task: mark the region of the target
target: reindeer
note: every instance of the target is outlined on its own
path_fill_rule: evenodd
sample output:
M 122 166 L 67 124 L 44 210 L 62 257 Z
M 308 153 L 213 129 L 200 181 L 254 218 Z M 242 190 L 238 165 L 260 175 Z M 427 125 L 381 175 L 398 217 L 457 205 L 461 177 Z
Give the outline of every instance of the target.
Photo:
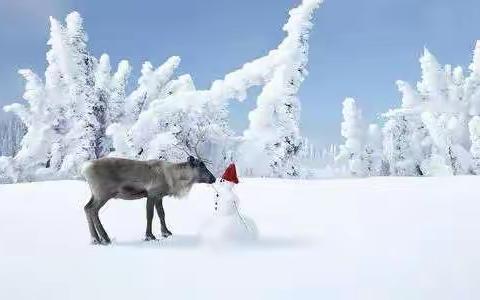
M 103 158 L 86 163 L 82 172 L 91 189 L 92 195 L 90 200 L 84 207 L 93 244 L 110 244 L 110 239 L 100 221 L 99 216 L 99 211 L 109 199 L 116 198 L 130 200 L 138 199 L 146 197 L 146 216 L 147 222 L 145 240 L 156 240 L 152 232 L 152 223 L 154 206 L 160 220 L 162 237 L 169 237 L 172 233 L 168 230 L 165 220 L 165 214 L 162 201 L 165 196 L 182 196 L 189 192 L 194 183 L 204 183 L 211 184 L 215 182 L 216 178 L 207 168 L 202 160 L 189 156 L 187 162 L 173 163 L 162 160 L 156 160 L 142 161 L 118 158 Z

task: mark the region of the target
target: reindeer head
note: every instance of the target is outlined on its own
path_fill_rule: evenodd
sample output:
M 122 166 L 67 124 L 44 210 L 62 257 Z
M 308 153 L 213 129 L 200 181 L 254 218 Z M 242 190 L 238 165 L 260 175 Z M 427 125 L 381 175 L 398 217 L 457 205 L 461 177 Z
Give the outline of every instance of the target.
M 188 159 L 188 164 L 191 168 L 194 173 L 194 182 L 198 183 L 202 183 L 213 184 L 216 180 L 215 176 L 208 170 L 205 163 L 211 163 L 200 156 L 198 149 L 199 144 L 205 141 L 204 133 L 201 133 L 197 138 L 195 143 L 193 143 L 187 139 L 182 141 L 176 145 L 173 146 L 182 151 L 187 155 Z M 195 154 L 196 158 L 193 156 Z
M 211 184 L 215 183 L 216 179 L 214 175 L 208 170 L 204 162 L 203 161 L 192 156 L 189 156 L 188 159 L 189 166 L 191 167 L 194 172 L 195 176 L 195 182 L 198 183 L 204 183 Z

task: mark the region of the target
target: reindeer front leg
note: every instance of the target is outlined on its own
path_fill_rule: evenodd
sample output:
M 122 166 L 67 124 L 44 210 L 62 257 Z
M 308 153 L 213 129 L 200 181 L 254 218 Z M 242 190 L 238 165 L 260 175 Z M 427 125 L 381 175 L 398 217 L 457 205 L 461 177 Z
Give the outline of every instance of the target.
M 145 238 L 146 241 L 154 240 L 157 238 L 153 235 L 152 230 L 152 223 L 154 211 L 154 204 L 155 200 L 156 199 L 151 196 L 147 196 L 146 210 L 146 214 L 147 222 Z
M 168 230 L 165 220 L 165 214 L 163 206 L 163 198 L 162 196 L 155 198 L 155 206 L 158 216 L 160 220 L 161 226 L 161 231 L 162 237 L 167 237 L 173 234 Z

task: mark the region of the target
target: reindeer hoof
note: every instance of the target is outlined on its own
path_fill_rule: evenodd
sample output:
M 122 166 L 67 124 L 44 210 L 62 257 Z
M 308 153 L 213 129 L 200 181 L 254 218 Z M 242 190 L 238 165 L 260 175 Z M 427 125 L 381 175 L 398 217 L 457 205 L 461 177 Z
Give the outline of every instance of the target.
M 106 240 L 102 240 L 101 243 L 103 245 L 107 245 L 111 244 L 111 243 L 110 239 Z
M 148 235 L 146 235 L 145 240 L 145 241 L 149 241 L 156 240 L 156 237 L 152 234 Z
M 172 234 L 169 230 L 165 230 L 163 231 L 162 232 L 162 237 L 166 238 L 172 235 Z
M 91 239 L 91 240 L 90 244 L 93 245 L 101 245 L 101 241 L 97 239 Z

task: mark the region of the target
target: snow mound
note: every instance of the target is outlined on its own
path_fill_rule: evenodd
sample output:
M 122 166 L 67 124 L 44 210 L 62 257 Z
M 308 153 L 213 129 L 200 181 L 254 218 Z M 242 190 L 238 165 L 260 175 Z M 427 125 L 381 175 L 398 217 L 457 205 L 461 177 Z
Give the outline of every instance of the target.
M 236 214 L 235 215 L 225 216 L 218 216 L 209 220 L 202 226 L 199 234 L 204 242 L 211 244 L 226 244 L 233 243 L 252 242 L 256 240 L 258 236 L 257 228 L 252 219 Z

